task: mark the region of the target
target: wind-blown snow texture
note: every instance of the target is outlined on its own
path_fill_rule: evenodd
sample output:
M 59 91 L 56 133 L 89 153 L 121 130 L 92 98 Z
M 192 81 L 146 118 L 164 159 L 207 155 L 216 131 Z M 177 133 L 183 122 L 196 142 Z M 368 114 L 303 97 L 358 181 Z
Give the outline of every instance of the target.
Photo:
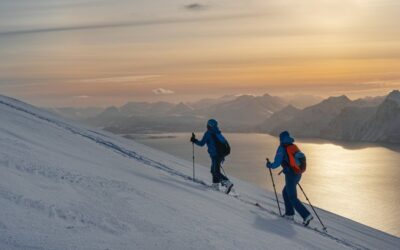
M 276 216 L 269 211 L 276 209 L 272 194 L 236 179 L 236 189 L 241 195 L 237 198 L 210 190 L 200 181 L 190 181 L 191 163 L 108 133 L 92 130 L 66 121 L 54 115 L 8 97 L 0 96 L 0 249 L 211 249 L 399 249 L 400 239 L 321 210 L 318 210 L 328 227 L 330 236 L 299 226 Z M 197 177 L 202 180 L 210 179 L 207 168 L 197 167 Z M 255 201 L 259 202 L 265 210 L 250 204 Z M 315 220 L 311 226 L 319 227 Z

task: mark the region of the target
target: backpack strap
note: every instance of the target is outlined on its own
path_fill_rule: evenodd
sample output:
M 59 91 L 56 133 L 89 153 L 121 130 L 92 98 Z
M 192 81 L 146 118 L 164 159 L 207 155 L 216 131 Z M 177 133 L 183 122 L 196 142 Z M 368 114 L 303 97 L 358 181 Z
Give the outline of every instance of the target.
M 211 135 L 215 143 L 217 143 L 218 140 L 219 142 L 219 140 L 216 134 L 212 132 L 211 131 Z

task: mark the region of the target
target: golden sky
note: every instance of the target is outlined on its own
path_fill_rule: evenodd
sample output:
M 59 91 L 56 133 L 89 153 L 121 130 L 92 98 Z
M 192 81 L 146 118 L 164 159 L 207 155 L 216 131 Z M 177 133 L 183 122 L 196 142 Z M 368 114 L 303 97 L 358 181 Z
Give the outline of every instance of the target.
M 187 101 L 206 97 L 245 93 L 260 94 L 267 92 L 276 95 L 292 93 L 309 93 L 323 96 L 345 94 L 353 98 L 369 95 L 381 95 L 400 87 L 400 0 L 249 0 L 245 1 L 231 0 L 190 1 L 180 0 L 121 0 L 117 1 L 95 0 L 73 0 L 65 1 L 43 0 L 5 0 L 0 2 L 0 93 L 17 97 L 39 105 L 52 106 L 118 105 L 132 100 L 148 100 Z

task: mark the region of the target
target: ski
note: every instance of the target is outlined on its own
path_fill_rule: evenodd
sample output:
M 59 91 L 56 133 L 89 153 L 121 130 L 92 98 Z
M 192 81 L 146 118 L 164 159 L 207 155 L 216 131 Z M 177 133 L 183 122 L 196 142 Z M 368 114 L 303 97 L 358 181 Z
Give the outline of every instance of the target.
M 246 201 L 242 199 L 241 201 L 243 201 L 247 203 L 255 206 L 264 211 L 283 219 L 287 220 L 289 222 L 294 222 L 292 223 L 296 225 L 305 228 L 310 229 L 317 232 L 321 234 L 328 235 L 327 231 L 323 230 L 320 230 L 320 229 L 316 227 L 312 227 L 309 225 L 305 225 L 301 222 L 293 220 L 293 221 L 288 220 L 284 218 L 274 211 L 267 208 L 261 205 L 260 203 L 256 202 L 252 202 Z

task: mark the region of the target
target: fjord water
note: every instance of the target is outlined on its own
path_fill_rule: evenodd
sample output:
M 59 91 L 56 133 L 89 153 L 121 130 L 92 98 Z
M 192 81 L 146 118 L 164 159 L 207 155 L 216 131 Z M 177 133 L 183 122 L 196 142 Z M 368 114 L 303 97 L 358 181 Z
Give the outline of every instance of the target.
M 399 237 L 400 233 L 400 211 L 398 207 L 400 203 L 400 149 L 373 144 L 346 143 L 341 145 L 321 140 L 297 140 L 297 144 L 307 156 L 308 163 L 307 172 L 302 176 L 301 184 L 314 205 L 340 215 Z M 270 178 L 265 167 L 266 156 L 273 160 L 278 143 L 278 138 L 263 134 L 240 134 L 232 133 L 226 135 L 232 147 L 232 152 L 223 166 L 228 174 L 252 183 L 268 190 L 273 191 Z M 192 161 L 192 146 L 188 141 L 191 134 L 175 133 L 166 135 L 134 135 L 133 137 L 136 141 L 187 160 Z M 205 166 L 209 166 L 210 162 L 205 148 L 196 148 L 196 162 Z M 280 169 L 274 170 L 278 190 L 280 193 L 284 184 L 283 175 L 277 176 Z M 298 189 L 300 199 L 306 200 Z M 197 132 L 198 138 L 202 135 Z

